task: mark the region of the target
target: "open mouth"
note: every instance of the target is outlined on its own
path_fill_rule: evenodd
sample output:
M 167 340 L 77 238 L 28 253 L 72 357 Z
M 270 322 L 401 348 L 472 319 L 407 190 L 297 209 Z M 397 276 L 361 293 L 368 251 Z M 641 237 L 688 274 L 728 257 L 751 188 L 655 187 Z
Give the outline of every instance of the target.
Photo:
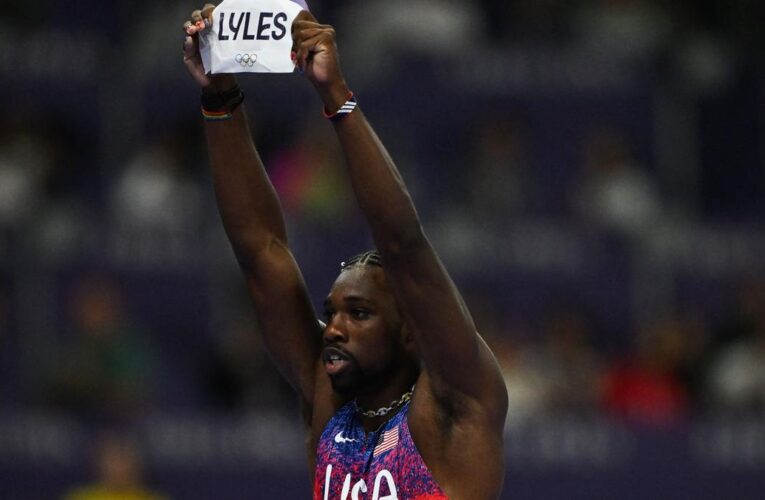
M 341 372 L 350 364 L 350 356 L 339 349 L 332 347 L 326 347 L 323 352 L 322 357 L 326 371 L 330 376 Z

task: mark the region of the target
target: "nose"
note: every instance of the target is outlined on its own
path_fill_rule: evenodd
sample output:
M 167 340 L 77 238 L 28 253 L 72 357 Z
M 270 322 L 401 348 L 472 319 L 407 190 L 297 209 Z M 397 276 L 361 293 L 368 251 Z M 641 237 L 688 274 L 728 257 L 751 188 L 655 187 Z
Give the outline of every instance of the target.
M 328 345 L 347 341 L 347 335 L 339 323 L 338 315 L 334 315 L 330 320 L 324 330 L 323 335 L 323 342 Z

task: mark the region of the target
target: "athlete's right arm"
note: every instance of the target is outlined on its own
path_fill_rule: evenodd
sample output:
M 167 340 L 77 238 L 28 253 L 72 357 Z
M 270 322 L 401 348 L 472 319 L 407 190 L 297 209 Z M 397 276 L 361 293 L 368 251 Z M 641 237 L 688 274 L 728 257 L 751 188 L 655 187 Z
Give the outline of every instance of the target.
M 253 143 L 243 106 L 238 106 L 229 119 L 205 122 L 205 131 L 212 170 L 218 207 L 227 234 L 246 279 L 249 291 L 257 314 L 265 344 L 283 374 L 300 396 L 309 420 L 313 403 L 318 360 L 321 347 L 321 333 L 302 275 L 288 247 L 284 221 L 279 202 Z M 221 93 L 237 85 L 233 75 L 205 75 L 198 49 L 197 32 L 204 28 L 204 19 L 211 21 L 213 5 L 209 4 L 200 11 L 195 11 L 185 25 L 184 62 L 191 75 L 204 92 Z

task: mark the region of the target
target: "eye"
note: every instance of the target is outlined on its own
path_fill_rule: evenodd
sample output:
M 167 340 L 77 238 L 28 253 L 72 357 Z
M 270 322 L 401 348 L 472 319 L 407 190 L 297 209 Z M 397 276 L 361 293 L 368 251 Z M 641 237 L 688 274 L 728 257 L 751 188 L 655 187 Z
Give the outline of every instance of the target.
M 362 309 L 352 309 L 351 312 L 352 317 L 357 320 L 365 320 L 369 318 L 370 313 L 368 310 Z
M 325 309 L 323 315 L 324 313 L 324 317 L 327 322 L 330 322 L 332 318 L 335 313 L 334 311 L 327 309 Z

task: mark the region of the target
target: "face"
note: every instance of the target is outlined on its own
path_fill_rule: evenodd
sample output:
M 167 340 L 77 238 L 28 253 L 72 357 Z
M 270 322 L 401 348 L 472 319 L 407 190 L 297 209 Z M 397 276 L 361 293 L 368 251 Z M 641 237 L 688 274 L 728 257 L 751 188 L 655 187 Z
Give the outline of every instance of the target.
M 342 394 L 359 394 L 375 391 L 384 386 L 389 377 L 407 362 L 407 345 L 402 328 L 402 321 L 397 309 L 393 296 L 387 286 L 383 270 L 375 266 L 354 266 L 343 271 L 335 282 L 325 302 L 325 313 L 327 325 L 323 337 L 324 344 L 323 361 L 335 391 Z

